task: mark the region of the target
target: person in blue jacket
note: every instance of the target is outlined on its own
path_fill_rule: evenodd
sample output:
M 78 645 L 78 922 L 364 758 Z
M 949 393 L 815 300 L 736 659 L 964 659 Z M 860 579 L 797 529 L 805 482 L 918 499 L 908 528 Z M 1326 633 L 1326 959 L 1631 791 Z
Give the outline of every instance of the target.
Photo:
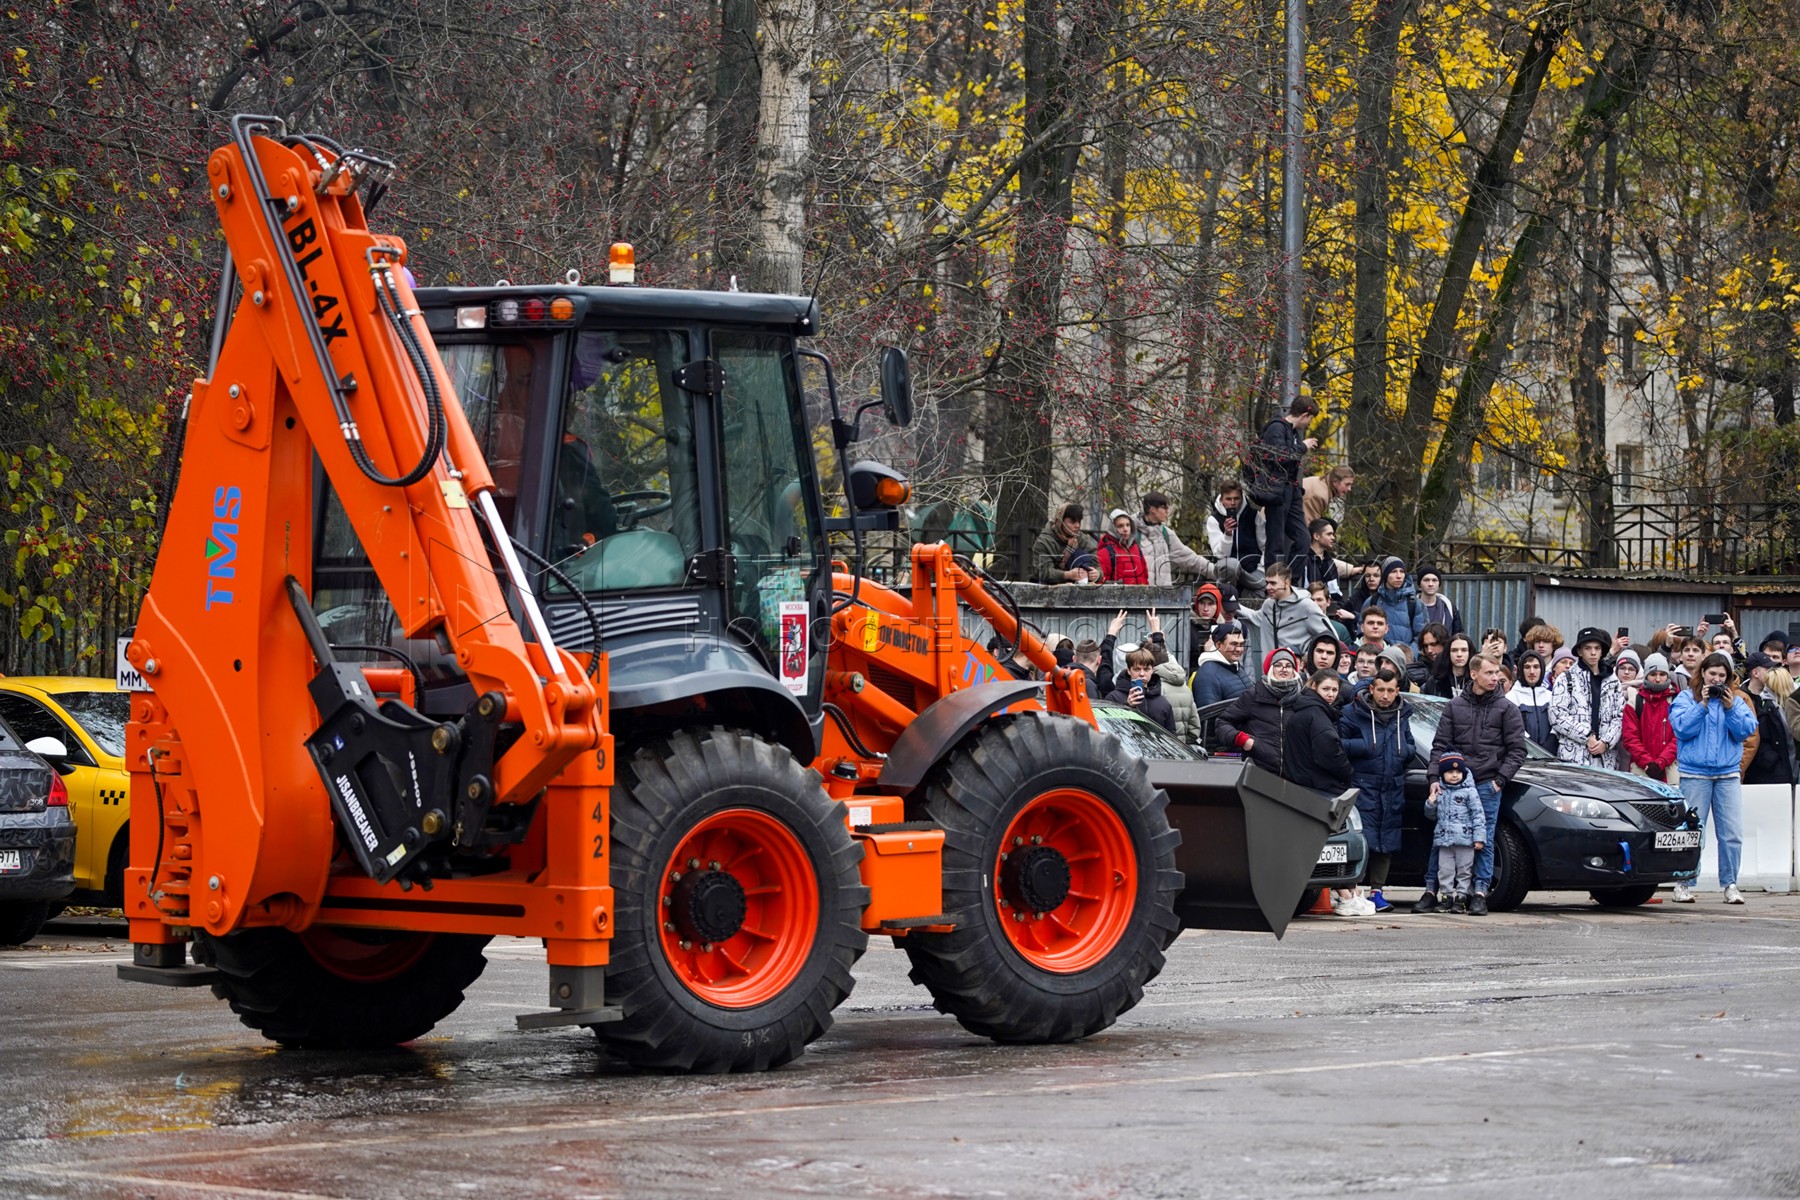
M 1759 728 L 1754 703 L 1734 687 L 1731 659 L 1715 652 L 1702 660 L 1688 687 L 1683 689 L 1670 705 L 1669 720 L 1676 738 L 1679 785 L 1689 806 L 1699 812 L 1703 829 L 1714 828 L 1719 882 L 1727 904 L 1744 904 L 1737 880 L 1742 841 L 1741 770 L 1744 744 Z M 1692 893 L 1680 887 L 1674 899 L 1691 903 Z
M 1212 638 L 1215 649 L 1203 655 L 1190 684 L 1196 705 L 1200 707 L 1223 700 L 1233 699 L 1249 688 L 1251 679 L 1243 664 L 1247 644 L 1243 628 L 1234 622 L 1226 622 L 1213 627 Z
M 1414 748 L 1410 727 L 1411 707 L 1400 696 L 1402 681 L 1392 666 L 1384 663 L 1345 705 L 1339 721 L 1340 740 L 1352 767 L 1352 783 L 1358 790 L 1357 804 L 1369 853 L 1366 877 L 1377 912 L 1392 908 L 1382 895 L 1393 854 L 1400 850 L 1406 769 Z
M 1381 568 L 1381 586 L 1370 599 L 1370 604 L 1380 606 L 1385 611 L 1389 626 L 1386 641 L 1391 644 L 1404 644 L 1410 649 L 1416 647 L 1419 633 L 1429 623 L 1402 560 L 1394 555 L 1383 560 Z

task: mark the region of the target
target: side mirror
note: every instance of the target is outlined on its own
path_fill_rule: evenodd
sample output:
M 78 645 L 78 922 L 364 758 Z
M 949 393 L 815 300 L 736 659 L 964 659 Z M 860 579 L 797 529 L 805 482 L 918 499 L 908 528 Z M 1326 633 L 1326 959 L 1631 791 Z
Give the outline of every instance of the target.
M 47 759 L 57 759 L 66 758 L 68 754 L 65 744 L 59 739 L 49 736 L 42 736 L 28 741 L 25 747 Z
M 905 351 L 897 347 L 886 347 L 881 351 L 880 368 L 880 386 L 882 403 L 887 420 L 895 427 L 902 428 L 910 424 L 913 414 L 913 403 L 909 363 Z

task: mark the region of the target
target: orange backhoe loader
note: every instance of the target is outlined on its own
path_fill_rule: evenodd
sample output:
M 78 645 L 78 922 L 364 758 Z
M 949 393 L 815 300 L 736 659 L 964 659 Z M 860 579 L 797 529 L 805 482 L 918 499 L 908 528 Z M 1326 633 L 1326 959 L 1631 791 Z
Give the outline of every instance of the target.
M 610 283 L 414 290 L 402 241 L 367 229 L 392 165 L 269 117 L 239 116 L 207 171 L 227 243 L 210 368 L 190 394 L 156 573 L 120 668 L 134 694 L 128 746 L 134 812 L 126 894 L 135 981 L 212 988 L 249 1025 L 284 1045 L 368 1047 L 414 1039 L 458 1006 L 495 934 L 543 939 L 550 1004 L 522 1027 L 590 1026 L 611 1052 L 647 1068 L 751 1070 L 789 1062 L 828 1027 L 870 933 L 899 938 L 936 1003 L 972 1030 L 1004 1041 L 1066 1041 L 1104 1028 L 1137 1001 L 1182 925 L 1282 931 L 1322 843 L 1347 806 L 1239 764 L 1140 762 L 1095 726 L 1080 672 L 1060 669 L 998 582 L 942 545 L 915 548 L 910 588 L 882 587 L 829 557 L 828 539 L 893 528 L 908 484 L 885 465 L 847 460 L 868 409 L 904 425 L 912 407 L 904 355 L 884 352 L 879 396 L 846 418 L 829 361 L 798 344 L 819 326 L 809 298 L 636 288 L 628 246 L 615 247 Z M 828 515 L 813 460 L 801 363 L 821 366 L 845 501 Z M 1043 671 L 1043 681 L 1012 681 L 961 625 L 971 609 Z

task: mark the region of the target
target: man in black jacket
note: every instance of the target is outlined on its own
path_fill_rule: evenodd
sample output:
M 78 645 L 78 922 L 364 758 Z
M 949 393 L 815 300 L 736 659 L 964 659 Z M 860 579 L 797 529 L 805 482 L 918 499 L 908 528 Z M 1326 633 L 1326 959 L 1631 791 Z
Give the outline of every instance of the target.
M 1481 798 L 1486 819 L 1486 840 L 1475 859 L 1473 887 L 1468 906 L 1469 915 L 1487 915 L 1487 895 L 1493 877 L 1495 835 L 1502 791 L 1526 760 L 1526 736 L 1522 714 L 1503 693 L 1501 668 L 1495 661 L 1477 654 L 1469 660 L 1469 689 L 1449 702 L 1439 722 L 1428 761 L 1433 796 L 1440 790 L 1436 763 L 1446 753 L 1454 749 L 1466 760 Z M 1412 911 L 1426 913 L 1438 910 L 1435 857 L 1428 859 L 1424 892 Z
M 1336 718 L 1324 700 L 1301 686 L 1298 657 L 1290 650 L 1280 647 L 1265 656 L 1263 677 L 1255 682 L 1219 715 L 1216 727 L 1221 746 L 1242 753 L 1260 766 L 1297 785 L 1335 793 L 1348 785 L 1352 771 L 1339 739 Z
M 1265 512 L 1264 563 L 1287 562 L 1305 551 L 1308 540 L 1300 479 L 1303 455 L 1317 447 L 1317 439 L 1303 436 L 1317 415 L 1317 403 L 1305 397 L 1294 400 L 1287 414 L 1266 425 L 1250 452 L 1250 461 L 1245 464 L 1251 497 Z
M 1171 703 L 1161 693 L 1161 679 L 1155 674 L 1156 660 L 1154 652 L 1147 646 L 1139 646 L 1126 655 L 1126 678 L 1118 680 L 1115 687 L 1105 698 L 1110 702 L 1127 705 L 1143 713 L 1172 734 L 1176 730 Z

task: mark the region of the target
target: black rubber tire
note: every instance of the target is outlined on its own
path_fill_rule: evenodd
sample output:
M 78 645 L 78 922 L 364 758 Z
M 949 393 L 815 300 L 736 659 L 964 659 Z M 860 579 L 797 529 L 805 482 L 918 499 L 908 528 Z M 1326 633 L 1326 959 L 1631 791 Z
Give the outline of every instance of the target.
M 13 900 L 0 902 L 0 945 L 21 945 L 34 938 L 51 915 L 52 903 L 47 901 Z
M 102 882 L 105 904 L 111 907 L 123 908 L 124 892 L 124 876 L 129 864 L 129 822 L 120 828 L 109 851 L 106 872 Z
M 490 937 L 484 935 L 400 934 L 394 937 L 430 939 L 421 956 L 394 977 L 376 981 L 348 979 L 321 965 L 296 934 L 285 929 L 257 928 L 217 938 L 196 929 L 193 936 L 194 961 L 217 968 L 223 977 L 211 985 L 214 995 L 226 1001 L 244 1024 L 285 1047 L 311 1049 L 375 1049 L 401 1044 L 424 1035 L 462 1003 L 465 989 L 481 975 L 487 963 L 483 951 Z M 381 933 L 344 930 L 346 936 L 380 938 Z
M 996 719 L 971 735 L 933 771 L 923 788 L 923 816 L 944 827 L 943 874 L 944 911 L 956 918 L 957 928 L 949 933 L 914 933 L 902 940 L 912 964 L 911 979 L 930 990 L 936 1007 L 976 1034 L 1011 1043 L 1049 1043 L 1076 1040 L 1106 1029 L 1141 999 L 1144 985 L 1162 970 L 1165 949 L 1181 931 L 1173 905 L 1186 880 L 1174 863 L 1180 836 L 1166 819 L 1167 794 L 1149 785 L 1144 763 L 1114 739 L 1080 720 L 1043 712 Z M 1071 973 L 1051 972 L 1029 961 L 1012 945 L 1000 924 L 991 870 L 1010 822 L 1032 799 L 1055 788 L 1079 788 L 1103 800 L 1120 818 L 1136 855 L 1138 887 L 1129 921 L 1113 949 L 1096 965 Z
M 868 946 L 860 919 L 870 897 L 858 871 L 863 849 L 849 834 L 844 806 L 827 795 L 817 774 L 799 764 L 787 750 L 742 731 L 714 729 L 679 733 L 640 747 L 621 761 L 611 799 L 615 929 L 607 975 L 607 1002 L 623 1009 L 623 1019 L 592 1027 L 607 1052 L 639 1068 L 700 1073 L 765 1070 L 791 1062 L 832 1025 L 832 1012 L 854 988 L 852 968 Z M 660 939 L 663 915 L 659 899 L 663 871 L 689 831 L 715 813 L 741 807 L 776 819 L 797 839 L 819 884 L 819 921 L 811 947 L 793 980 L 767 1001 L 742 1008 L 714 1005 L 688 987 L 671 966 Z
M 1644 905 L 1655 896 L 1658 889 L 1656 884 L 1641 884 L 1637 885 L 1590 890 L 1590 897 L 1600 906 L 1610 908 L 1626 908 Z
M 1497 824 L 1495 854 L 1495 872 L 1488 898 L 1490 911 L 1503 912 L 1517 910 L 1534 882 L 1534 870 L 1529 850 L 1522 836 L 1502 818 Z
M 1295 909 L 1294 916 L 1297 918 L 1308 913 L 1316 902 L 1324 889 L 1316 887 L 1309 887 L 1303 891 Z

